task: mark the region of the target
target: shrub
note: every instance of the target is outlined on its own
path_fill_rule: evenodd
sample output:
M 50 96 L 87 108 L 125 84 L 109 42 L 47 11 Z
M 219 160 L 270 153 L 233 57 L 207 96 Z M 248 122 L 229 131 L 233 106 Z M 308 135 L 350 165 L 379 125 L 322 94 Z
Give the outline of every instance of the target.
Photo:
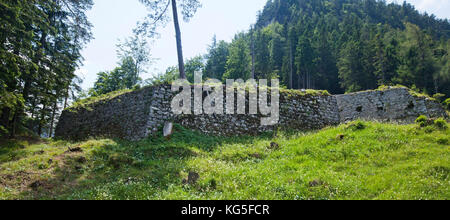
M 360 121 L 354 121 L 356 122 L 352 122 L 348 124 L 346 128 L 347 130 L 351 130 L 355 131 L 358 130 L 362 130 L 366 128 L 366 124 L 365 126 L 364 122 Z
M 415 122 L 419 124 L 422 122 L 427 122 L 428 121 L 428 117 L 423 115 L 422 115 L 418 117 Z
M 440 139 L 439 140 L 438 138 L 437 143 L 443 145 L 447 145 L 449 142 L 447 138 L 442 138 Z
M 430 126 L 426 126 L 424 130 L 425 133 L 430 134 L 434 132 L 435 132 L 435 128 Z
M 445 97 L 445 95 L 440 93 L 438 93 L 434 95 L 433 94 L 433 98 L 440 102 L 441 103 Z
M 444 104 L 444 105 L 446 109 L 446 110 L 450 111 L 450 98 L 448 99 L 446 99 L 443 104 Z
M 433 124 L 433 121 L 428 119 L 428 117 L 423 115 L 422 115 L 418 117 L 415 122 L 421 127 L 424 128 L 422 127 L 426 127 Z
M 0 124 L 0 138 L 5 137 L 9 134 L 8 133 L 7 129 L 6 129 L 2 126 Z
M 442 130 L 446 130 L 448 127 L 446 120 L 442 118 L 440 118 L 434 121 L 435 128 L 436 126 L 437 128 Z
M 109 156 L 109 164 L 113 166 L 114 168 L 118 169 L 125 165 L 130 165 L 134 162 L 133 158 L 130 157 L 126 155 L 117 153 L 115 153 Z

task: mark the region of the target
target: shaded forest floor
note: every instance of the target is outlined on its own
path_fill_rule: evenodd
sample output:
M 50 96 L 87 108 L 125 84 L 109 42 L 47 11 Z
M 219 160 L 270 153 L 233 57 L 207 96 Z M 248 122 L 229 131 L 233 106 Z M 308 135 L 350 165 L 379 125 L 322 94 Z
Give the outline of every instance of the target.
M 130 142 L 110 139 L 92 140 L 76 143 L 48 140 L 25 140 L 3 141 L 0 146 L 0 199 L 192 199 L 276 199 L 297 200 L 359 199 L 450 199 L 450 130 L 429 126 L 387 124 L 357 121 L 348 124 L 307 133 L 300 132 L 280 133 L 275 137 L 271 135 L 256 137 L 225 138 L 202 135 L 177 126 L 174 134 L 170 140 L 158 137 L 138 142 Z

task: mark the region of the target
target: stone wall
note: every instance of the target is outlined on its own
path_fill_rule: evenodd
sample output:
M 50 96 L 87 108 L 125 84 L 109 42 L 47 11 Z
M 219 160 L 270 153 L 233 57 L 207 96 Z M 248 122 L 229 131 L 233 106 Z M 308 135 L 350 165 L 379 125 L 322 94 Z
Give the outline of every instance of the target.
M 374 91 L 335 96 L 320 94 L 310 94 L 298 91 L 280 91 L 280 120 L 277 126 L 260 126 L 261 115 L 186 115 L 174 116 L 171 111 L 171 101 L 174 96 L 169 85 L 162 86 L 149 87 L 121 95 L 112 99 L 98 102 L 82 107 L 66 109 L 62 114 L 56 130 L 56 137 L 71 139 L 84 139 L 90 137 L 111 137 L 132 140 L 139 140 L 158 133 L 161 129 L 165 122 L 174 122 L 188 128 L 209 134 L 229 136 L 238 135 L 255 135 L 265 132 L 269 132 L 279 128 L 284 129 L 305 130 L 318 129 L 328 126 L 336 125 L 342 122 L 359 118 L 389 121 L 399 121 L 412 122 L 420 115 L 425 115 L 433 117 L 441 117 L 447 115 L 442 107 L 437 103 L 431 100 L 410 95 L 407 89 L 394 89 L 383 91 Z
M 351 121 L 357 119 L 365 119 L 389 122 L 413 123 L 418 116 L 423 115 L 433 118 L 442 117 L 446 117 L 446 113 L 440 104 L 428 98 L 415 96 L 411 94 L 407 88 L 394 88 L 385 90 L 361 92 L 350 94 L 336 96 L 341 122 Z

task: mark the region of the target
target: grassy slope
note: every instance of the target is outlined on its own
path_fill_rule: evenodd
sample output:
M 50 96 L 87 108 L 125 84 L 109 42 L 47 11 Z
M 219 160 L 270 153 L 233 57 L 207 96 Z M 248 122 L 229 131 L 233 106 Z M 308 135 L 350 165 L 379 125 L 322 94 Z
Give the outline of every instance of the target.
M 109 140 L 92 140 L 80 143 L 46 142 L 30 145 L 26 143 L 4 143 L 0 149 L 0 199 L 18 199 L 22 198 L 41 199 L 450 199 L 450 147 L 449 142 L 450 130 L 439 130 L 432 128 L 419 128 L 415 125 L 399 125 L 364 122 L 365 129 L 348 129 L 346 125 L 310 133 L 281 134 L 277 137 L 260 137 L 222 138 L 200 135 L 178 127 L 170 142 L 160 137 L 137 143 Z M 200 173 L 200 179 L 196 185 L 183 185 L 182 181 L 190 171 Z M 68 146 L 82 148 L 83 152 L 67 153 Z M 280 149 L 269 149 L 271 141 L 280 144 Z

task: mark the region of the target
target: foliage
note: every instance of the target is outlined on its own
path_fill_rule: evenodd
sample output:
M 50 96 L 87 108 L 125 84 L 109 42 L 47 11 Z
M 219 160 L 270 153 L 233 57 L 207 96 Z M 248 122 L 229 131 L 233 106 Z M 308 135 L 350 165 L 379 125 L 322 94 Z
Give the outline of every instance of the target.
M 85 12 L 91 8 L 93 4 L 92 0 L 72 0 L 50 1 L 37 0 L 32 2 L 21 0 L 16 1 L 1 1 L 0 6 L 0 64 L 0 123 L 13 137 L 19 129 L 23 129 L 25 118 L 30 117 L 38 121 L 38 125 L 35 132 L 39 134 L 45 134 L 51 136 L 56 118 L 61 105 L 66 106 L 79 82 L 74 73 L 79 66 L 82 59 L 81 50 L 86 43 L 92 38 L 90 31 L 92 25 L 88 22 Z
M 72 104 L 73 105 L 66 109 L 68 110 L 75 111 L 78 109 L 85 108 L 90 109 L 89 106 L 96 103 L 105 102 L 117 97 L 118 96 L 134 91 L 130 89 L 124 89 L 122 90 L 116 90 L 105 94 L 101 94 L 97 96 L 91 96 L 84 99 L 77 100 L 77 101 Z
M 449 127 L 448 126 L 447 121 L 443 118 L 435 119 L 437 120 L 430 119 L 427 117 L 423 115 L 416 119 L 416 123 L 422 128 L 431 129 L 431 126 L 433 126 L 438 129 L 445 130 Z
M 120 90 L 131 89 L 137 84 L 135 83 L 140 81 L 140 78 L 136 79 L 136 67 L 134 61 L 131 57 L 127 57 L 122 60 L 121 66 L 116 68 L 110 72 L 103 72 L 97 73 L 97 79 L 95 83 L 94 82 L 94 87 L 89 90 L 89 96 L 97 96 Z
M 448 112 L 449 110 L 450 112 L 450 98 L 448 99 L 447 99 L 444 101 L 444 105 Z
M 241 79 L 245 80 L 249 79 L 251 74 L 249 66 L 251 59 L 249 48 L 247 47 L 247 43 L 243 33 L 239 34 L 241 35 L 237 35 L 231 44 L 229 50 L 229 56 L 226 65 L 226 71 L 223 76 L 223 80 L 230 79 Z
M 411 125 L 382 124 L 373 122 L 364 122 L 366 128 L 358 131 L 349 130 L 346 125 L 324 129 L 320 131 L 307 133 L 281 132 L 274 139 L 270 136 L 225 138 L 199 134 L 175 125 L 175 134 L 168 140 L 160 136 L 138 142 L 132 142 L 117 140 L 93 140 L 77 143 L 69 143 L 62 141 L 27 142 L 19 140 L 2 144 L 0 148 L 0 180 L 2 184 L 0 191 L 0 199 L 123 199 L 127 200 L 140 199 L 187 199 L 300 200 L 359 199 L 380 200 L 391 199 L 420 200 L 449 200 L 449 157 L 448 144 L 449 130 L 435 130 L 428 133 Z M 182 182 L 190 172 L 197 172 L 201 178 L 194 184 L 186 185 Z M 83 152 L 73 153 L 67 152 L 68 147 L 79 147 Z M 31 184 L 38 181 L 41 185 L 32 189 Z M 270 147 L 272 143 L 278 144 L 280 148 L 274 149 Z
M 226 65 L 229 54 L 229 44 L 224 41 L 219 41 L 218 43 L 215 36 L 213 39 L 212 45 L 209 46 L 208 51 L 206 58 L 207 62 L 205 67 L 204 76 L 207 78 L 222 79 L 226 71 Z
M 360 120 L 353 122 L 349 123 L 346 125 L 346 129 L 354 131 L 360 130 L 364 130 L 366 127 L 365 123 L 362 121 L 358 121 Z
M 177 47 L 180 78 L 186 78 L 183 54 L 182 47 L 181 32 L 178 17 L 178 8 L 181 8 L 181 13 L 185 22 L 189 21 L 194 15 L 199 7 L 201 7 L 201 4 L 199 0 L 139 0 L 148 10 L 148 14 L 144 21 L 140 24 L 138 28 L 135 32 L 140 35 L 146 35 L 150 37 L 154 37 L 157 33 L 157 28 L 160 26 L 165 26 L 169 20 L 169 6 L 172 5 L 173 21 L 174 23 Z
M 427 122 L 428 121 L 428 117 L 424 115 L 422 115 L 418 117 L 415 121 L 415 122 L 419 124 L 420 123 Z
M 192 58 L 187 60 L 185 64 L 185 68 L 187 80 L 192 83 L 194 83 L 194 76 L 196 72 L 203 72 L 204 68 L 205 68 L 204 59 L 202 56 L 196 56 Z
M 445 100 L 442 100 L 445 98 L 445 94 L 438 93 L 433 95 L 433 99 L 437 100 L 440 104 L 441 103 Z
M 223 48 L 218 52 L 217 42 L 213 40 L 212 48 L 206 56 L 208 77 L 215 76 L 224 78 L 249 78 L 251 70 L 255 70 L 255 78 L 280 78 L 283 87 L 298 89 L 316 89 L 327 90 L 334 94 L 374 89 L 381 85 L 391 85 L 402 84 L 421 93 L 431 95 L 440 93 L 450 97 L 450 75 L 449 66 L 450 42 L 449 35 L 450 23 L 446 20 L 441 20 L 427 14 L 421 14 L 410 4 L 388 4 L 384 1 L 370 0 L 363 1 L 345 0 L 312 0 L 300 1 L 290 0 L 280 1 L 269 1 L 260 14 L 255 27 L 244 33 L 238 33 L 228 47 L 228 57 L 224 59 L 227 49 Z
M 146 73 L 145 68 L 149 65 L 151 61 L 150 54 L 150 50 L 147 39 L 134 32 L 134 35 L 123 42 L 117 45 L 118 49 L 118 55 L 122 61 L 122 68 L 124 68 L 124 63 L 126 62 L 134 66 L 128 68 L 130 72 L 129 74 L 131 79 L 131 83 L 133 86 L 138 84 L 140 80 L 140 76 L 144 73 Z
M 434 126 L 439 129 L 444 130 L 448 129 L 448 125 L 446 120 L 443 118 L 438 118 L 440 119 L 436 119 L 434 122 Z

